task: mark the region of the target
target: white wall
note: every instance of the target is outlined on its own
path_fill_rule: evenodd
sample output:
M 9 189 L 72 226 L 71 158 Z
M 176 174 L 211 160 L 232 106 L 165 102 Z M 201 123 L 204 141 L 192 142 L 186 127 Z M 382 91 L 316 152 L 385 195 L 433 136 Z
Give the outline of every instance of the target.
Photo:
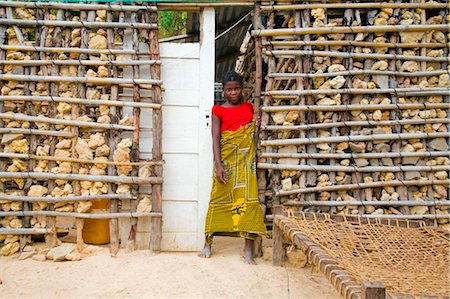
M 199 62 L 199 44 L 177 44 L 163 43 L 161 47 L 162 68 L 161 72 L 165 90 L 163 96 L 164 105 L 163 110 L 163 155 L 165 162 L 163 170 L 164 181 L 163 188 L 163 227 L 162 250 L 178 250 L 189 251 L 197 249 L 197 234 L 199 227 L 197 221 L 198 214 L 199 140 L 199 128 L 200 118 L 199 103 L 200 93 L 198 84 L 200 75 Z
M 170 43 L 164 43 L 160 45 L 162 66 L 161 73 L 164 88 L 163 99 L 163 158 L 165 162 L 163 170 L 164 183 L 163 188 L 163 225 L 162 250 L 169 251 L 195 251 L 200 249 L 203 244 L 204 221 L 209 200 L 209 194 L 211 186 L 212 158 L 210 123 L 210 111 L 213 104 L 214 94 L 214 67 L 215 55 L 214 51 L 215 17 L 214 9 L 205 9 L 202 14 L 201 23 L 203 30 L 200 43 L 188 43 L 184 44 Z M 140 146 L 142 158 L 151 158 L 151 114 L 141 117 L 141 142 Z M 146 222 L 139 220 L 137 238 L 146 238 Z
M 203 246 L 204 240 L 204 227 L 206 215 L 212 183 L 211 179 L 212 177 L 213 159 L 211 129 L 211 109 L 214 103 L 215 60 L 215 10 L 212 8 L 205 8 L 202 12 L 200 20 L 201 35 L 200 38 L 200 79 L 199 83 L 200 95 L 200 100 L 199 107 L 201 120 L 199 130 L 199 161 L 200 173 L 198 181 L 199 182 L 198 213 L 198 221 L 199 227 L 198 231 L 197 248 L 199 249 Z

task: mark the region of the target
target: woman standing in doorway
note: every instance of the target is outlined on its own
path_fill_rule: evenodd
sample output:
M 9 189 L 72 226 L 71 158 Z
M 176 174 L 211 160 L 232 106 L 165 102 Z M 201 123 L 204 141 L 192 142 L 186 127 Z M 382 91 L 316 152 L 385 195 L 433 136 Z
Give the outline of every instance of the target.
M 232 236 L 245 238 L 244 257 L 245 262 L 249 264 L 255 264 L 253 253 L 253 245 L 257 236 L 266 234 L 265 226 L 261 209 L 258 198 L 258 187 L 256 173 L 256 166 L 254 137 L 253 104 L 243 101 L 243 80 L 235 71 L 230 71 L 225 76 L 223 83 L 223 91 L 226 102 L 222 105 L 215 105 L 212 110 L 212 129 L 214 164 L 214 175 L 209 206 L 206 218 L 205 237 L 205 245 L 199 256 L 207 258 L 211 257 L 213 236 Z

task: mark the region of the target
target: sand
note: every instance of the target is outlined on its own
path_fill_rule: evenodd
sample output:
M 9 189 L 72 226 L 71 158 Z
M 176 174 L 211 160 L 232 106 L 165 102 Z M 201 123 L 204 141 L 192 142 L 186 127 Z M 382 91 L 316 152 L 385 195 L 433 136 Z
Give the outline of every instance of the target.
M 323 299 L 340 298 L 331 285 L 321 274 L 314 271 L 311 267 L 303 268 L 289 266 L 283 267 L 272 267 L 271 262 L 261 258 L 257 258 L 258 266 L 245 265 L 240 255 L 242 248 L 242 240 L 230 238 L 216 238 L 213 257 L 209 259 L 198 258 L 195 253 L 172 253 L 166 252 L 156 255 L 144 250 L 127 253 L 121 251 L 116 258 L 111 258 L 107 247 L 100 247 L 90 256 L 78 262 L 41 262 L 30 259 L 19 261 L 17 255 L 9 257 L 0 257 L 0 280 L 0 298 L 288 298 Z

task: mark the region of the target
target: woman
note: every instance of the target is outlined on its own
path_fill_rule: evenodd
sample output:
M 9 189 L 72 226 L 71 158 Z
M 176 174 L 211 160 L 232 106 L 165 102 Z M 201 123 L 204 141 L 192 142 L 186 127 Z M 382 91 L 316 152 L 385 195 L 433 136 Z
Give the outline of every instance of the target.
M 266 234 L 262 213 L 258 198 L 258 187 L 257 183 L 254 138 L 253 105 L 243 101 L 242 93 L 243 85 L 242 78 L 236 73 L 232 71 L 226 74 L 223 83 L 223 91 L 226 102 L 221 106 L 215 105 L 212 110 L 212 129 L 214 164 L 214 175 L 208 212 L 206 218 L 205 239 L 205 245 L 199 256 L 209 258 L 212 253 L 212 244 L 213 236 L 232 236 L 245 238 L 244 257 L 245 262 L 249 264 L 256 264 L 253 255 L 253 244 L 257 236 Z

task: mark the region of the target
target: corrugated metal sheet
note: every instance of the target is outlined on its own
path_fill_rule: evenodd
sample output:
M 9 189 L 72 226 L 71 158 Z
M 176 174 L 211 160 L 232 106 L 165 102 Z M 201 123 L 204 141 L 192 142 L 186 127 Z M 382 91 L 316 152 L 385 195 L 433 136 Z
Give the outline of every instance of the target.
M 243 22 L 242 22 L 234 28 L 216 40 L 216 70 L 215 74 L 216 82 L 221 82 L 224 74 L 228 71 L 234 69 L 235 64 L 239 50 L 246 33 L 249 29 L 251 21 L 251 17 L 249 14 Z M 216 13 L 216 36 L 217 36 L 232 26 L 251 11 L 253 7 L 218 7 L 215 9 Z M 192 13 L 187 17 L 192 19 L 188 24 L 187 32 L 199 32 L 198 14 Z
M 251 17 L 249 14 L 244 21 L 221 37 L 216 40 L 216 72 L 215 76 L 217 82 L 221 82 L 224 74 L 228 71 L 234 69 L 238 53 L 239 55 L 239 50 L 246 33 L 250 27 Z M 252 8 L 246 7 L 245 8 L 239 7 L 222 7 L 216 9 L 216 27 L 218 30 L 217 35 L 229 28 L 244 16 L 250 12 Z

